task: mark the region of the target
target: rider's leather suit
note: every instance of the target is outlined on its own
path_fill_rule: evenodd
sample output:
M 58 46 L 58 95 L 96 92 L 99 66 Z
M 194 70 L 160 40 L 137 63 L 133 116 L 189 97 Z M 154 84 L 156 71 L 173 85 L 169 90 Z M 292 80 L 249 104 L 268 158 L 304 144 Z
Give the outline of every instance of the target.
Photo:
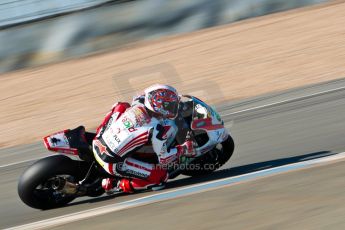
M 178 131 L 176 123 L 177 119 L 173 120 L 163 118 L 159 119 L 149 114 L 143 103 L 144 97 L 140 96 L 133 100 L 132 106 L 127 103 L 119 103 L 115 104 L 110 112 L 106 116 L 102 124 L 98 127 L 96 136 L 93 142 L 93 150 L 95 157 L 98 162 L 109 174 L 121 177 L 132 178 L 131 183 L 127 182 L 130 187 L 135 190 L 141 189 L 145 189 L 149 186 L 159 184 L 168 180 L 168 174 L 165 166 L 178 160 L 180 148 L 171 145 L 175 138 Z M 145 148 L 145 144 L 152 142 L 153 151 L 157 154 L 160 165 L 146 163 L 135 159 L 130 156 L 131 151 Z M 122 122 L 116 122 L 119 118 Z

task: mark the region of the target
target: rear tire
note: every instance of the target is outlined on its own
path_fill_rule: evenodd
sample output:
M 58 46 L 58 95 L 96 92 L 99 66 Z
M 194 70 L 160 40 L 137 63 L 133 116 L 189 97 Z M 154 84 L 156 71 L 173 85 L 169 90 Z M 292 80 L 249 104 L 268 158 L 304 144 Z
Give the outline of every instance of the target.
M 60 207 L 65 205 L 77 197 L 71 195 L 67 196 L 62 196 L 58 197 L 56 193 L 53 189 L 46 188 L 42 188 L 45 183 L 51 178 L 58 175 L 67 175 L 72 177 L 77 180 L 81 179 L 83 174 L 85 175 L 85 167 L 87 171 L 87 167 L 86 162 L 74 161 L 67 157 L 62 155 L 57 155 L 44 158 L 36 162 L 24 171 L 22 175 L 20 176 L 18 186 L 18 194 L 20 198 L 24 203 L 33 208 L 40 209 L 50 209 Z
M 222 145 L 222 151 L 216 150 L 212 150 L 208 153 L 192 162 L 189 166 L 188 169 L 184 170 L 182 174 L 188 176 L 194 177 L 203 176 L 211 173 L 219 168 L 227 162 L 231 157 L 234 151 L 234 142 L 231 136 L 229 134 L 229 136 L 226 140 L 221 143 Z M 217 154 L 217 156 L 216 157 L 213 155 Z

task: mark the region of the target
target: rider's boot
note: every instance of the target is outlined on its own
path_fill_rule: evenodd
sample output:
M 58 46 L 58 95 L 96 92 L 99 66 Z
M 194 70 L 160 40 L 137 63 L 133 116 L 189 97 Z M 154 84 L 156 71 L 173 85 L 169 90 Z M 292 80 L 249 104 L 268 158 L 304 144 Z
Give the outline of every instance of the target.
M 149 176 L 145 179 L 133 178 L 125 178 L 118 180 L 117 180 L 113 178 L 107 178 L 102 180 L 102 186 L 104 190 L 105 190 L 107 194 L 111 194 L 115 192 L 121 191 L 127 193 L 133 193 L 140 190 L 151 189 L 155 191 L 162 189 L 165 187 L 165 183 L 168 179 L 168 174 L 166 170 L 158 168 L 154 168 L 151 172 Z
M 102 180 L 102 187 L 108 195 L 112 194 L 116 192 L 119 192 L 120 190 L 117 185 L 118 185 L 119 181 L 117 179 L 113 178 L 106 178 Z

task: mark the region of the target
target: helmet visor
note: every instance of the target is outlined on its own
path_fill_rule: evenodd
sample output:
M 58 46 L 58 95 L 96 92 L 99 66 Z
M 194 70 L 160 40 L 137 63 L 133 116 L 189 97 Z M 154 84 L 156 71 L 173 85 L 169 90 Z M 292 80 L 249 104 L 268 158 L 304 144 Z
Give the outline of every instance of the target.
M 175 100 L 177 101 L 167 101 L 163 102 L 163 108 L 166 112 L 166 116 L 169 118 L 173 118 L 176 117 L 178 111 L 178 107 L 179 103 L 178 104 L 178 99 Z

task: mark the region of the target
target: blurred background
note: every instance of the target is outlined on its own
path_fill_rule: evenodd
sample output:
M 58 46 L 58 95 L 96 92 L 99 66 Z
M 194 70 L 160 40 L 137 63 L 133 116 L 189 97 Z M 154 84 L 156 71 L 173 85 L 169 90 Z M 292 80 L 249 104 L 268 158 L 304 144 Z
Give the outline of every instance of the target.
M 324 2 L 325 0 L 220 0 L 213 1 L 205 0 L 190 0 L 186 1 L 180 0 L 169 1 L 163 0 L 139 0 L 135 1 L 107 0 L 77 0 L 73 1 L 63 0 L 3 0 L 0 4 L 0 59 L 0 72 L 4 72 L 57 61 L 112 49 L 118 49 L 133 42 L 158 38 L 164 36 L 190 32 L 205 28 L 229 23 L 249 18 L 286 10 L 317 3 Z

